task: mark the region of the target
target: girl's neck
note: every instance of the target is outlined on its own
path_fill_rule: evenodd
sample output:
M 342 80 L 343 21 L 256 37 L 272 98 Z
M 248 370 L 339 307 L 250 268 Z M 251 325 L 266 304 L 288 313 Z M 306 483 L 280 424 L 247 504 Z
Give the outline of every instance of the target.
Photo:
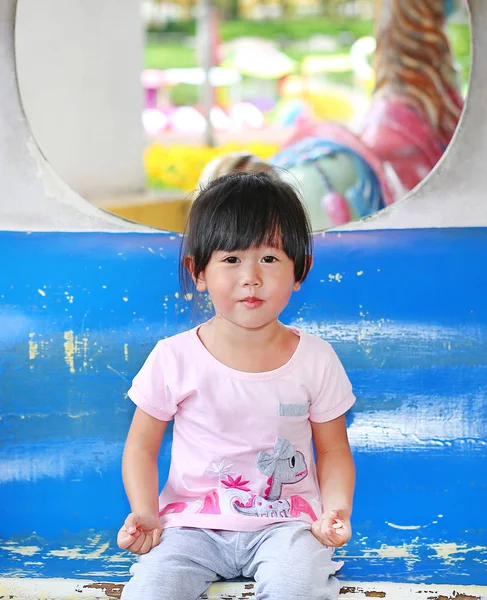
M 294 353 L 299 342 L 299 337 L 288 328 L 277 320 L 258 329 L 246 329 L 225 320 L 215 317 L 199 328 L 198 336 L 209 352 L 219 361 L 233 369 L 246 372 L 264 372 L 274 370 L 282 366 L 288 362 Z

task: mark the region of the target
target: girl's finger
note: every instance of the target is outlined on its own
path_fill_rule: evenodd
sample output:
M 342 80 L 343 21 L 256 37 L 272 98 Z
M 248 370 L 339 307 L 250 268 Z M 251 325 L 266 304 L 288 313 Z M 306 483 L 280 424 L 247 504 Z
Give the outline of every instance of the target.
M 121 549 L 127 549 L 134 541 L 139 534 L 138 530 L 134 535 L 129 534 L 124 527 L 118 532 L 117 538 L 117 543 Z
M 155 547 L 159 544 L 161 535 L 161 530 L 159 529 L 154 529 L 152 533 L 152 547 Z
M 137 539 L 129 546 L 128 550 L 134 553 L 138 554 L 144 542 L 145 538 L 145 534 L 142 534 L 137 537 Z
M 344 545 L 350 538 L 350 534 L 349 536 L 348 532 L 343 531 L 343 533 L 339 533 L 338 534 L 336 530 L 331 530 L 327 532 L 327 536 L 330 540 L 333 546 L 334 546 L 338 547 Z
M 134 515 L 133 513 L 130 513 L 127 517 L 125 521 L 124 525 L 127 531 L 131 534 L 135 533 L 137 530 L 138 520 Z
M 117 544 L 119 548 L 123 550 L 128 548 L 128 546 L 132 543 L 131 540 L 130 536 L 126 535 L 120 535 L 120 533 L 117 537 Z
M 143 543 L 138 552 L 139 555 L 145 554 L 151 550 L 152 544 L 152 536 L 150 535 L 146 535 Z

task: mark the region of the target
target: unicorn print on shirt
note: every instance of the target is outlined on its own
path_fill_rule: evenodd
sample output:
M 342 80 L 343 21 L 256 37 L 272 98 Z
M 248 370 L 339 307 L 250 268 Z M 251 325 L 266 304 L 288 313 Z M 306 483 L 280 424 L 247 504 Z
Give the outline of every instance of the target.
M 309 474 L 304 456 L 301 452 L 297 451 L 289 441 L 283 438 L 277 438 L 272 453 L 259 452 L 256 459 L 256 465 L 260 472 L 268 476 L 267 487 L 263 495 L 254 494 L 248 486 L 250 482 L 241 475 L 234 477 L 229 473 L 232 466 L 223 461 L 219 464 L 211 463 L 212 472 L 218 473 L 219 483 L 219 489 L 208 493 L 205 497 L 190 503 L 184 502 L 177 502 L 166 505 L 159 515 L 183 512 L 210 514 L 233 514 L 237 513 L 248 516 L 279 518 L 299 517 L 303 513 L 307 514 L 313 520 L 317 519 L 315 512 L 307 500 L 298 495 L 293 495 L 288 498 L 281 498 L 283 486 L 292 485 L 304 479 Z M 225 480 L 222 475 L 226 476 Z
M 298 496 L 291 496 L 289 500 L 281 498 L 282 486 L 299 482 L 307 476 L 308 470 L 303 454 L 295 449 L 287 439 L 277 438 L 274 447 L 273 455 L 259 451 L 256 461 L 256 465 L 261 472 L 269 477 L 267 482 L 268 486 L 263 496 L 257 495 L 252 495 L 245 504 L 239 500 L 234 501 L 233 506 L 238 512 L 247 515 L 263 517 L 285 517 L 298 516 L 302 509 L 309 514 L 314 512 L 306 501 Z

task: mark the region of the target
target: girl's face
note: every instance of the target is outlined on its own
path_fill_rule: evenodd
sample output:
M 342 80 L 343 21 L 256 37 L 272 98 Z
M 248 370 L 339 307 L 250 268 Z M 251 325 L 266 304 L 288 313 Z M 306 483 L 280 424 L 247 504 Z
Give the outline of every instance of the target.
M 299 289 L 299 285 L 294 278 L 294 263 L 283 250 L 268 245 L 241 251 L 214 251 L 204 271 L 195 282 L 197 290 L 201 292 L 207 291 L 213 303 L 216 315 L 240 327 L 247 329 L 258 329 L 275 322 L 282 311 L 286 306 L 293 291 Z

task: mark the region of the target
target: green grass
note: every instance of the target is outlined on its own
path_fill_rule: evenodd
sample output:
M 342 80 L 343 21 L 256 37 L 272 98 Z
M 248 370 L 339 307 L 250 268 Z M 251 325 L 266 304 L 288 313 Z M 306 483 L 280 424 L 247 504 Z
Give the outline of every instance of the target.
M 220 34 L 222 41 L 230 40 L 243 36 L 252 36 L 275 40 L 284 43 L 284 52 L 299 62 L 310 52 L 285 48 L 286 42 L 292 40 L 302 40 L 316 34 L 338 36 L 346 32 L 357 38 L 374 33 L 372 21 L 335 20 L 318 17 L 316 18 L 301 18 L 290 20 L 280 19 L 261 22 L 249 21 L 229 21 L 220 23 Z M 197 66 L 194 49 L 171 41 L 163 42 L 165 36 L 174 39 L 174 34 L 194 35 L 195 26 L 194 22 L 171 23 L 167 31 L 160 30 L 156 33 L 149 34 L 144 54 L 144 68 L 164 69 L 174 67 L 185 68 Z M 462 82 L 467 81 L 470 67 L 470 30 L 468 25 L 458 24 L 449 24 L 448 31 L 450 41 L 460 72 Z M 198 89 L 194 86 L 181 84 L 171 90 L 171 99 L 176 105 L 196 103 L 198 96 Z M 347 52 L 351 45 L 342 45 L 336 52 Z M 345 84 L 349 78 L 347 74 L 342 79 Z
M 144 64 L 145 68 L 156 69 L 179 68 L 187 68 L 196 66 L 195 52 L 191 48 L 175 44 L 163 44 L 149 44 L 145 47 L 144 58 Z
M 295 40 L 303 40 L 317 34 L 336 36 L 347 31 L 357 38 L 367 35 L 372 35 L 373 25 L 371 21 L 356 21 L 345 19 L 329 19 L 322 17 L 306 17 L 308 18 L 282 19 L 254 22 L 256 21 L 229 21 L 221 23 L 220 28 L 221 40 L 230 40 L 242 36 L 256 36 L 274 40 L 285 38 Z
M 318 34 L 337 35 L 344 31 L 352 33 L 356 37 L 361 37 L 365 35 L 370 35 L 373 30 L 373 25 L 371 21 L 367 21 L 343 19 L 333 19 L 317 16 L 319 17 L 301 17 L 289 19 L 280 19 L 260 21 L 248 21 L 244 20 L 224 21 L 220 22 L 220 36 L 223 41 L 234 39 L 243 36 L 256 36 L 274 40 L 279 38 L 298 39 L 306 39 L 312 35 Z M 162 35 L 166 33 L 172 35 L 179 33 L 187 36 L 195 34 L 196 26 L 194 21 L 186 21 L 184 22 L 173 22 L 164 27 L 149 30 L 149 34 Z
M 231 40 L 242 36 L 256 36 L 279 41 L 284 38 L 295 40 L 306 39 L 313 35 L 320 34 L 335 36 L 345 32 L 352 34 L 356 38 L 373 34 L 373 21 L 345 19 L 332 19 L 318 16 L 313 17 L 259 21 L 238 20 L 234 21 L 221 21 L 220 26 L 220 36 L 223 41 Z M 159 38 L 165 34 L 169 37 L 179 33 L 185 36 L 195 36 L 195 21 L 183 21 L 181 22 L 171 22 L 165 27 L 149 31 L 149 38 L 153 33 Z M 457 50 L 464 54 L 469 52 L 469 25 L 454 23 L 448 25 L 449 34 L 454 38 L 453 44 Z

